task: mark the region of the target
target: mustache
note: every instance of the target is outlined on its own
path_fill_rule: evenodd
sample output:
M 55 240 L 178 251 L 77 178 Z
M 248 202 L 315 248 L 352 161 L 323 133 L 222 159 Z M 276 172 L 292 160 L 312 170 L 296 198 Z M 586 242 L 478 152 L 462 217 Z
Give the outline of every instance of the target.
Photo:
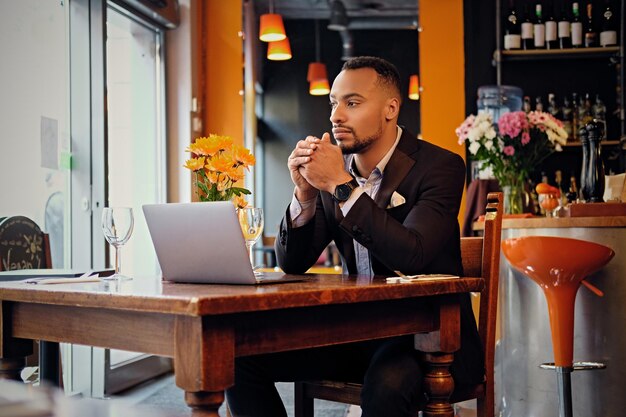
M 354 130 L 352 127 L 344 125 L 333 125 L 332 128 L 333 130 L 338 129 L 343 129 L 348 131 L 353 134 L 354 134 Z

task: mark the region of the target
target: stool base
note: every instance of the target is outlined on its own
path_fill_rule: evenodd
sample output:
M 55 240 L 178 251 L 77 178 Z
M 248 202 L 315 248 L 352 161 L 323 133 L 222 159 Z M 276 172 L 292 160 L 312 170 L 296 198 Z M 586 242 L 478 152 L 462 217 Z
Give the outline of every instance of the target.
M 583 361 L 581 362 L 574 362 L 572 370 L 576 371 L 583 370 L 587 370 L 606 369 L 606 364 L 598 362 L 593 362 Z M 554 370 L 558 367 L 553 364 L 555 363 L 544 363 L 538 366 L 541 368 L 548 370 Z
M 557 377 L 557 386 L 559 397 L 559 417 L 573 417 L 572 399 L 571 380 L 572 367 L 563 367 L 557 366 L 555 369 Z
M 545 363 L 538 366 L 543 369 L 555 370 L 557 377 L 557 386 L 559 398 L 559 417 L 573 417 L 572 404 L 571 373 L 577 370 L 587 370 L 602 369 L 607 368 L 605 364 L 597 362 L 575 362 L 572 367 L 555 366 L 554 363 Z

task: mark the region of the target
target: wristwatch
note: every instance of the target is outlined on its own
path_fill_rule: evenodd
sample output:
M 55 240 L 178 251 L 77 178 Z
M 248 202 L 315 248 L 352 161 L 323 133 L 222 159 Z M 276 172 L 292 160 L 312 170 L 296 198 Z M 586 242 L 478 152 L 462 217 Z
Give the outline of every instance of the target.
M 350 197 L 354 189 L 359 186 L 357 181 L 354 178 L 350 181 L 336 186 L 332 196 L 335 201 L 339 202 L 343 202 L 347 201 Z

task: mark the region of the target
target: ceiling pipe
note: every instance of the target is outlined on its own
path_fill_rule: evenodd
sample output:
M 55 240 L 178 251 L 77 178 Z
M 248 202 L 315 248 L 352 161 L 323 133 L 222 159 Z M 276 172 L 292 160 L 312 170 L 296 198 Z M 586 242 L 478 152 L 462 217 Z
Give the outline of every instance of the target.
M 341 30 L 339 32 L 342 40 L 342 44 L 343 50 L 341 58 L 343 61 L 347 61 L 349 59 L 353 57 L 354 49 L 354 44 L 352 35 L 349 30 Z
M 373 17 L 369 18 L 351 18 L 347 27 L 348 30 L 417 30 L 418 26 L 418 22 L 416 17 Z

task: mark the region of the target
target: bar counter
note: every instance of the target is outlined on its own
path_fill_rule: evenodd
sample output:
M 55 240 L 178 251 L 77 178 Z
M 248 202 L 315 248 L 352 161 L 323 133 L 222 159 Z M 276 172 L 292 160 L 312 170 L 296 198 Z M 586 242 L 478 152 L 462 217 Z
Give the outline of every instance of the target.
M 577 294 L 575 316 L 574 361 L 603 361 L 607 366 L 606 370 L 577 371 L 572 374 L 573 411 L 576 416 L 622 417 L 626 408 L 626 396 L 622 393 L 626 378 L 626 334 L 624 327 L 626 316 L 626 216 L 605 217 L 523 218 L 503 220 L 502 239 L 529 235 L 558 236 L 591 241 L 611 247 L 617 253 L 605 268 L 589 277 L 589 281 L 606 294 L 599 298 L 582 285 Z M 555 372 L 538 368 L 541 363 L 554 362 L 547 306 L 544 295 L 539 286 L 520 273 L 512 269 L 502 255 L 500 269 L 499 327 L 500 335 L 496 350 L 496 414 L 505 417 L 558 417 L 558 398 Z M 482 230 L 482 224 L 474 223 L 474 230 Z
M 502 229 L 527 229 L 550 228 L 585 228 L 589 227 L 596 228 L 601 228 L 614 227 L 621 228 L 626 227 L 626 216 L 608 216 L 604 217 L 571 217 L 551 218 L 543 217 L 521 218 L 503 218 Z M 484 223 L 478 221 L 473 223 L 473 231 L 482 231 Z

